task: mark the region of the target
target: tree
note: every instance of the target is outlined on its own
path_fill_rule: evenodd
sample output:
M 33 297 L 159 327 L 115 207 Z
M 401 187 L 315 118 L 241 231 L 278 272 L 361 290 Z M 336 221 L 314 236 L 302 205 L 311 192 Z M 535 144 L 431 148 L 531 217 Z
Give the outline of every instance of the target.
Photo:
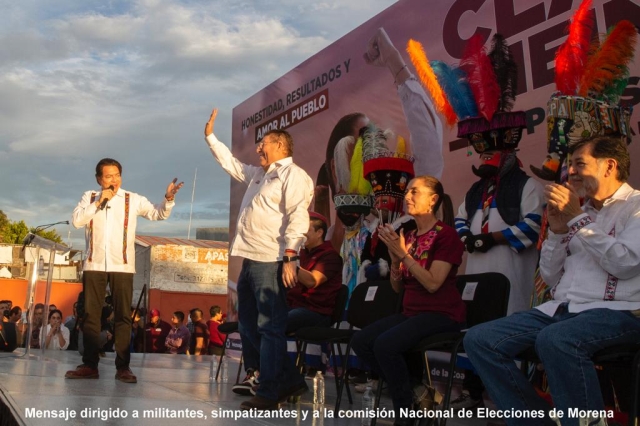
M 29 232 L 34 232 L 36 228 L 29 228 L 24 221 L 15 222 L 8 220 L 7 216 L 0 210 L 0 242 L 7 244 L 22 244 L 25 237 Z M 56 231 L 52 229 L 53 230 L 41 230 L 34 233 L 42 237 L 53 241 L 57 243 L 62 243 L 62 238 L 58 235 Z
M 42 230 L 35 232 L 38 235 L 46 239 L 52 240 L 53 241 L 57 243 L 63 243 L 62 237 L 58 235 L 57 231 L 55 229 L 51 229 L 49 230 Z M 31 228 L 31 232 L 34 232 L 35 228 Z
M 9 244 L 22 244 L 24 237 L 28 234 L 29 230 L 25 222 L 21 220 L 18 222 L 14 222 L 10 221 L 8 225 L 5 228 L 3 234 L 3 242 Z
M 8 218 L 5 213 L 1 210 L 0 211 L 0 243 L 6 242 L 4 240 L 4 233 L 6 228 L 9 224 L 10 222 Z

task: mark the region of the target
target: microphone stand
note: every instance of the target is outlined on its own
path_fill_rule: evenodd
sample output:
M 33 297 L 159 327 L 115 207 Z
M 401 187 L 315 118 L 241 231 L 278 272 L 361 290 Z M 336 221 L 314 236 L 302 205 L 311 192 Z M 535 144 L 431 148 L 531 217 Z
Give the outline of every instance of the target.
M 23 243 L 22 252 L 24 252 L 26 246 L 30 244 L 36 236 L 38 232 L 59 224 L 69 224 L 69 223 L 68 219 L 67 221 L 61 221 L 54 223 L 44 225 L 40 225 L 35 228 L 34 228 L 33 232 L 28 233 L 26 237 L 24 238 Z
M 56 252 L 65 253 L 70 249 L 63 245 L 36 235 L 36 233 L 43 230 L 59 224 L 69 224 L 69 221 L 61 221 L 59 222 L 38 226 L 24 238 L 22 252 L 26 246 L 32 244 L 36 249 L 36 253 L 34 259 L 34 264 L 31 271 L 27 289 L 27 298 L 25 302 L 25 306 L 29 314 L 29 320 L 25 345 L 25 352 L 22 356 L 30 357 L 30 342 L 34 317 L 33 306 L 35 296 L 36 284 L 38 280 L 39 272 L 35 262 L 39 262 L 41 249 L 49 250 L 48 272 L 46 282 L 45 299 L 43 317 L 43 325 L 46 329 L 45 318 L 48 318 L 49 304 L 53 274 L 53 267 Z M 42 355 L 44 355 L 44 332 L 40 338 Z

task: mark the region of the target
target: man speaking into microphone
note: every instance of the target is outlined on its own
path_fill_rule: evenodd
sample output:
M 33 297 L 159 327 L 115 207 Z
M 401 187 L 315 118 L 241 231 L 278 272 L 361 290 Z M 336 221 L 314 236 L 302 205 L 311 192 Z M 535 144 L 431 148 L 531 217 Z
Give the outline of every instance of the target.
M 115 325 L 116 379 L 126 383 L 137 383 L 137 378 L 129 368 L 130 356 L 129 348 L 131 335 L 131 308 L 135 265 L 135 236 L 137 216 L 142 216 L 149 220 L 163 220 L 168 218 L 174 205 L 174 197 L 183 185 L 175 179 L 167 186 L 163 202 L 155 205 L 142 196 L 122 189 L 122 166 L 117 160 L 106 158 L 99 161 L 96 167 L 96 179 L 101 191 L 86 191 L 73 212 L 72 223 L 76 228 L 85 227 L 86 253 L 83 270 L 83 286 L 85 301 L 85 316 L 83 328 L 84 342 L 83 364 L 65 374 L 67 379 L 99 379 L 98 367 L 100 346 L 101 316 L 107 283 L 111 290 Z

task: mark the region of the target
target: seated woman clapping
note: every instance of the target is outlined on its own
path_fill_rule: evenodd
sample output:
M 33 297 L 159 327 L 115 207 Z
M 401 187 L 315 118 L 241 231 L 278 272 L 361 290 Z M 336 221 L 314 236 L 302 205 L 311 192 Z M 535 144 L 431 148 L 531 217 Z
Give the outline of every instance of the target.
M 387 381 L 394 407 L 396 426 L 408 423 L 409 419 L 399 417 L 403 409 L 411 409 L 413 402 L 413 385 L 419 382 L 423 370 L 420 363 L 412 374 L 404 354 L 425 337 L 441 332 L 458 331 L 465 320 L 465 306 L 456 288 L 456 273 L 462 260 L 463 246 L 453 226 L 453 211 L 450 198 L 445 194 L 441 182 L 430 176 L 419 176 L 410 181 L 405 194 L 406 210 L 416 221 L 417 229 L 404 234 L 401 229 L 399 235 L 389 223 L 378 228 L 380 239 L 387 245 L 391 259 L 391 285 L 396 292 L 404 291 L 402 312 L 379 320 L 355 334 L 352 341 L 353 350 Z M 436 213 L 441 205 L 443 206 L 443 221 L 437 220 Z
M 57 309 L 52 309 L 49 313 L 47 326 L 41 329 L 41 333 L 46 333 L 45 344 L 45 349 L 66 350 L 70 342 L 70 330 L 62 324 L 62 312 Z

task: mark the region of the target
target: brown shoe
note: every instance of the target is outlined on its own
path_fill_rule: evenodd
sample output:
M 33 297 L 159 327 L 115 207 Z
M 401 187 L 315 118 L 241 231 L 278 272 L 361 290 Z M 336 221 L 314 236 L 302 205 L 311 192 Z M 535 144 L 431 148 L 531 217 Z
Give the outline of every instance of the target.
M 80 365 L 74 370 L 67 371 L 64 378 L 73 379 L 99 379 L 99 372 L 97 368 L 93 368 L 84 364 Z
M 117 370 L 115 377 L 118 380 L 125 383 L 137 383 L 137 379 L 136 377 L 129 368 L 122 368 Z
M 255 409 L 260 411 L 265 410 L 277 410 L 279 403 L 277 400 L 272 400 L 255 395 L 249 400 L 243 402 L 240 406 L 240 410 L 248 410 Z

